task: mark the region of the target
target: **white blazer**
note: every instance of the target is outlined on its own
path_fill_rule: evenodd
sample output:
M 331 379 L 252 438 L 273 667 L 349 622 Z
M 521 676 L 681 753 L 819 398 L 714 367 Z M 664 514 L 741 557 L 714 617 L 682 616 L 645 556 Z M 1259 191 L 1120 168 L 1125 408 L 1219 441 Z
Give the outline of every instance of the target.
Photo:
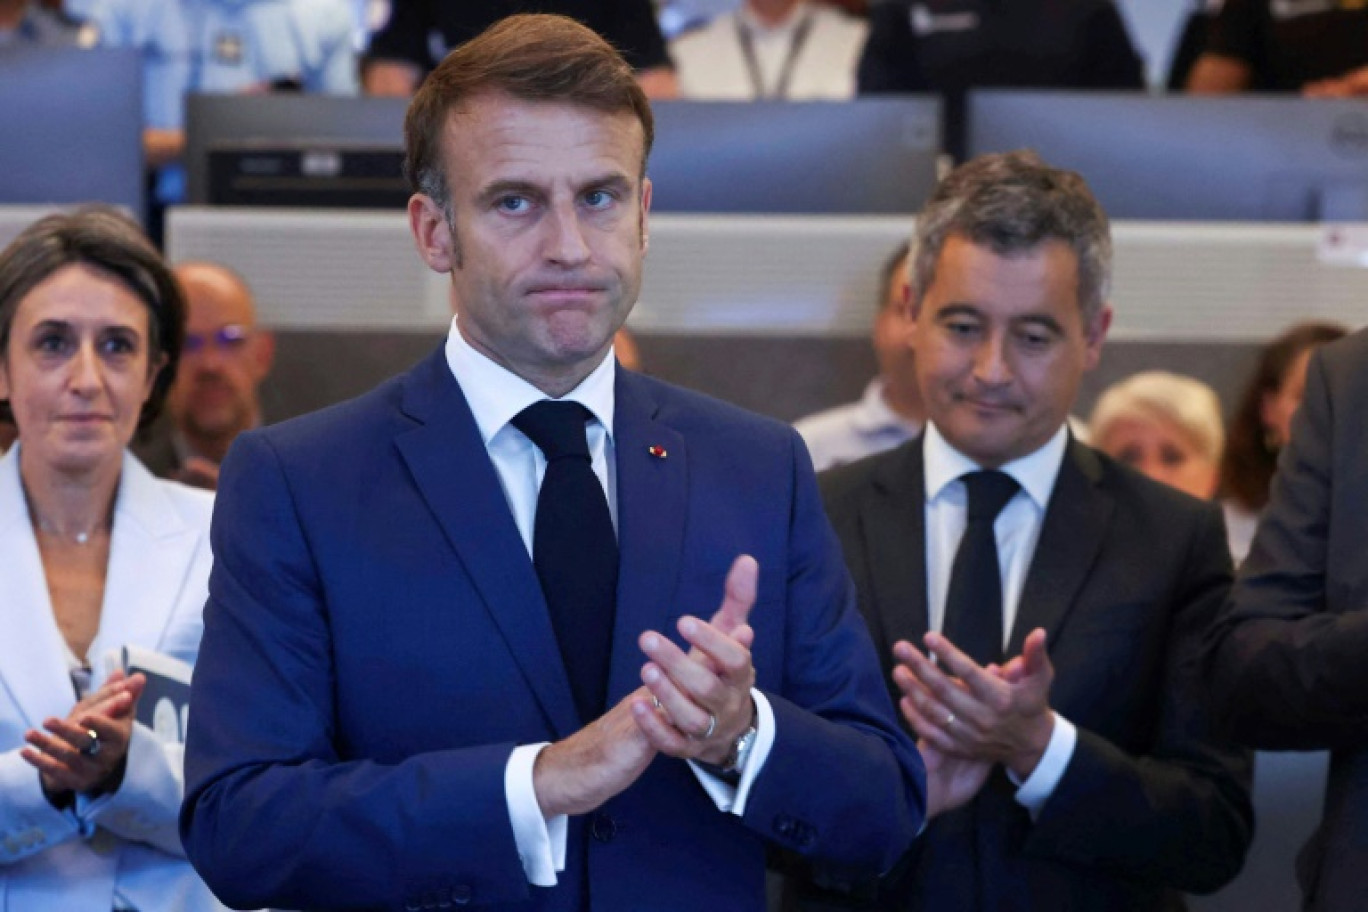
M 0 912 L 111 912 L 116 891 L 141 912 L 174 912 L 222 909 L 186 861 L 176 828 L 183 791 L 182 747 L 160 743 L 149 729 L 135 725 L 129 749 L 126 777 L 116 792 L 59 812 L 44 799 L 36 770 L 20 757 L 24 732 L 51 716 L 65 717 L 76 700 L 20 481 L 17 445 L 0 462 Z M 194 663 L 197 654 L 211 561 L 208 532 L 213 500 L 209 493 L 157 479 L 126 452 L 115 505 L 101 624 L 89 654 L 97 687 L 106 675 L 101 656 L 130 642 Z

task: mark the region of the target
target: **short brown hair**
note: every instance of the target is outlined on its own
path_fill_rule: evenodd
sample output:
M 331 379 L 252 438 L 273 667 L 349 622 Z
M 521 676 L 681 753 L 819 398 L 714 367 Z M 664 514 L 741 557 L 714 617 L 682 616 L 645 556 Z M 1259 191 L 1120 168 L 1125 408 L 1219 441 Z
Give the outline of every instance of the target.
M 605 39 L 573 19 L 548 13 L 507 16 L 449 54 L 425 80 L 407 110 L 404 129 L 406 148 L 405 173 L 414 192 L 429 196 L 446 210 L 448 192 L 441 157 L 441 139 L 450 110 L 478 94 L 499 92 L 523 101 L 571 103 L 607 113 L 632 112 L 643 126 L 642 170 L 652 145 L 654 130 L 651 108 L 628 63 Z
M 86 265 L 115 279 L 136 295 L 149 311 L 148 347 L 151 358 L 166 357 L 142 410 L 139 425 L 143 428 L 157 418 L 175 376 L 185 333 L 186 307 L 183 294 L 166 263 L 135 222 L 111 207 L 92 206 L 69 213 L 46 216 L 31 225 L 0 253 L 0 358 L 7 354 L 13 322 L 21 301 L 37 286 L 68 265 Z M 0 419 L 14 421 L 8 401 L 0 401 Z
M 919 303 L 933 282 L 936 265 L 948 237 L 959 234 L 976 245 L 989 247 L 999 257 L 1030 251 L 1046 240 L 1061 240 L 1076 254 L 1078 277 L 1078 298 L 1085 320 L 1091 320 L 1101 310 L 1110 291 L 1112 247 L 1108 218 L 1080 174 L 1050 167 L 1032 151 L 1022 150 L 980 156 L 955 168 L 940 183 L 916 220 L 912 241 L 913 253 L 910 282 L 911 300 Z

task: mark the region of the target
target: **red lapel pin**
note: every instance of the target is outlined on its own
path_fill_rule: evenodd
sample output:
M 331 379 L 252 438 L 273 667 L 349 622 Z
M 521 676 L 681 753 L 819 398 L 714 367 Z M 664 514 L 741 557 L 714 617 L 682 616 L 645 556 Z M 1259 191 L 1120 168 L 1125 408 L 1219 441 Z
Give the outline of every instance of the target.
M 658 459 L 665 459 L 667 456 L 667 451 L 662 447 L 658 445 L 652 445 L 647 448 L 650 455 Z

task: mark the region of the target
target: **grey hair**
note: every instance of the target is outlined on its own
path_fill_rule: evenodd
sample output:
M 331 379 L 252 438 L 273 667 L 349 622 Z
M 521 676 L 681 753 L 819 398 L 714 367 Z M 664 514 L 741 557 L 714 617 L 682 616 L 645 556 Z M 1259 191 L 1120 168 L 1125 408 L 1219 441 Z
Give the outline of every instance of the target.
M 1074 251 L 1078 266 L 1078 298 L 1085 320 L 1093 319 L 1110 295 L 1112 247 L 1108 218 L 1080 174 L 1047 166 L 1033 151 L 1018 151 L 980 156 L 954 169 L 942 180 L 916 220 L 911 243 L 913 253 L 909 260 L 909 279 L 912 302 L 919 303 L 934 280 L 936 266 L 948 237 L 959 234 L 976 245 L 987 246 L 1001 257 L 1029 252 L 1048 239 L 1063 241 Z
M 1219 397 L 1209 385 L 1192 377 L 1157 370 L 1138 373 L 1109 387 L 1098 400 L 1090 419 L 1089 428 L 1095 444 L 1101 442 L 1116 423 L 1129 419 L 1145 422 L 1166 421 L 1180 432 L 1203 457 L 1214 464 L 1220 461 L 1225 445 L 1225 434 Z

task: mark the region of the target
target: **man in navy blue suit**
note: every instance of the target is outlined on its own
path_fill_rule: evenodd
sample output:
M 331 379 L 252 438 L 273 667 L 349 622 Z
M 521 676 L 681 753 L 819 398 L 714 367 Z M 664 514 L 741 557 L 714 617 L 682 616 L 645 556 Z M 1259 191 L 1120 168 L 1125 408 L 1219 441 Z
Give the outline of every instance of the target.
M 445 346 L 414 368 L 355 401 L 240 437 L 224 465 L 213 535 L 216 559 L 194 691 L 182 832 L 188 855 L 218 895 L 232 905 L 300 908 L 761 909 L 767 843 L 811 859 L 835 877 L 865 877 L 890 869 L 923 823 L 925 770 L 895 715 L 801 442 L 788 427 L 617 368 L 611 342 L 637 297 L 647 238 L 651 112 L 627 65 L 604 41 L 566 18 L 526 15 L 505 20 L 446 59 L 415 98 L 406 121 L 411 225 L 419 253 L 433 270 L 449 274 L 454 321 Z M 557 614 L 565 594 L 543 566 L 542 550 L 596 534 L 588 507 L 556 543 L 538 538 L 548 506 L 538 491 L 567 471 L 525 419 L 546 401 L 577 403 L 580 474 L 602 514 L 606 544 L 588 549 L 585 566 L 615 550 L 608 606 L 590 599 L 582 618 Z M 606 665 L 598 692 L 583 683 L 601 647 Z

